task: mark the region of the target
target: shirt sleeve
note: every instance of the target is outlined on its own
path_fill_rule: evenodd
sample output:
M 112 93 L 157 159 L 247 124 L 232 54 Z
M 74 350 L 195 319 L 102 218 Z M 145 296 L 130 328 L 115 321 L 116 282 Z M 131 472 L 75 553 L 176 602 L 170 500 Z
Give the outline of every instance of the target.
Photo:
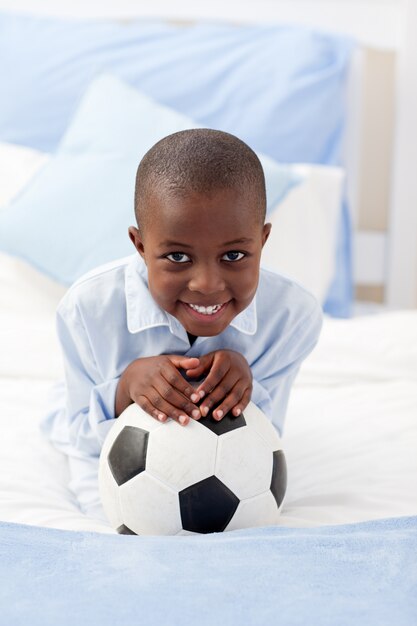
M 268 416 L 281 435 L 283 434 L 284 421 L 291 389 L 297 374 L 303 361 L 313 349 L 317 342 L 320 334 L 322 323 L 322 310 L 317 303 L 314 310 L 302 318 L 293 330 L 288 335 L 283 342 L 277 341 L 272 343 L 259 360 L 252 368 L 253 376 L 253 387 L 251 400 Z
M 50 411 L 42 424 L 42 430 L 56 447 L 70 456 L 83 457 L 99 456 L 103 441 L 115 418 L 115 397 L 119 378 L 104 381 L 98 370 L 89 338 L 76 307 L 72 309 L 58 309 L 56 319 L 57 332 L 64 361 L 65 380 L 63 384 L 57 386 L 53 394 Z

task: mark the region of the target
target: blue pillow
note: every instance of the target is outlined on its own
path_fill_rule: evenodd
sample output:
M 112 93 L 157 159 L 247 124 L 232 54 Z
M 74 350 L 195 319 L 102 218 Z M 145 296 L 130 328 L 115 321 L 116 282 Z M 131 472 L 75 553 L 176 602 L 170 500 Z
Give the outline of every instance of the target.
M 67 20 L 0 13 L 0 83 L 3 89 L 0 104 L 0 140 L 23 144 L 45 151 L 53 151 L 64 133 L 81 96 L 94 77 L 103 73 L 115 74 L 151 97 L 191 117 L 203 126 L 219 128 L 235 134 L 256 149 L 281 162 L 333 163 L 339 156 L 340 133 L 343 122 L 343 103 L 344 81 L 352 45 L 349 39 L 300 27 L 276 25 L 233 25 L 201 23 L 186 27 L 160 22 L 139 21 L 119 22 Z
M 0 212 L 0 250 L 24 259 L 49 276 L 64 284 L 70 284 L 85 272 L 103 263 L 129 254 L 134 250 L 127 234 L 127 227 L 135 222 L 133 200 L 136 169 L 141 158 L 156 141 L 173 132 L 199 126 L 187 117 L 157 103 L 111 76 L 105 74 L 94 81 L 82 100 L 74 119 L 63 139 L 58 151 L 13 203 Z M 264 169 L 267 187 L 268 207 L 275 206 L 300 179 L 289 166 L 280 165 L 267 157 L 259 155 Z
M 278 161 L 289 163 L 301 162 L 340 165 L 341 141 L 343 133 L 345 79 L 354 42 L 347 38 L 298 26 L 268 25 L 237 26 L 214 23 L 200 23 L 185 27 L 165 23 L 135 20 L 124 23 L 88 20 L 67 20 L 0 13 L 0 83 L 2 87 L 0 102 L 0 140 L 23 144 L 50 152 L 56 148 L 75 110 L 80 97 L 95 76 L 104 72 L 115 74 L 151 97 L 190 117 L 203 126 L 217 128 L 236 134 L 252 147 Z M 351 298 L 351 229 L 348 208 L 344 203 L 340 219 L 340 238 L 337 257 L 337 271 L 325 311 L 336 315 L 348 315 Z

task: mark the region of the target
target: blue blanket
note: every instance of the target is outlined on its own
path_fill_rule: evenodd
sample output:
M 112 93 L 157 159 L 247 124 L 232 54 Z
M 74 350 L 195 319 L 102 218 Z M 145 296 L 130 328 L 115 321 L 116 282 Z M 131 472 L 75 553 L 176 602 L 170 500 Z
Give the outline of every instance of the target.
M 66 531 L 6 523 L 0 524 L 0 624 L 6 626 L 124 625 L 232 625 L 263 624 L 341 626 L 348 624 L 411 626 L 417 624 L 417 517 L 404 517 L 349 525 L 301 529 L 271 527 L 192 537 L 142 537 Z

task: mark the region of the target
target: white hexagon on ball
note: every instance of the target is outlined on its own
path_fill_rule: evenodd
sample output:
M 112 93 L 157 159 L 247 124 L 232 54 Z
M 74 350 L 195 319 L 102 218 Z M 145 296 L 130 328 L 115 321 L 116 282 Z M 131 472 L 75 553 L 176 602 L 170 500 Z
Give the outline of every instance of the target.
M 216 461 L 215 474 L 240 500 L 255 496 L 264 492 L 270 487 L 271 481 L 273 462 L 272 449 L 252 428 L 246 426 L 230 432 L 219 437 Z
M 179 491 L 214 474 L 217 442 L 217 436 L 194 420 L 190 421 L 185 428 L 176 422 L 172 420 L 150 436 L 146 464 L 147 471 Z
M 273 451 L 280 449 L 282 449 L 282 445 L 280 437 L 277 431 L 271 422 L 266 417 L 262 411 L 252 402 L 248 405 L 248 409 L 245 413 L 245 418 L 247 425 L 259 434 L 268 446 L 270 446 Z
M 112 528 L 116 529 L 123 525 L 123 519 L 120 507 L 119 492 L 119 487 L 111 473 L 105 464 L 101 463 L 99 466 L 99 473 L 98 477 L 99 481 L 99 491 L 102 504 L 105 512 Z
M 182 528 L 178 497 L 177 492 L 146 472 L 141 473 L 120 487 L 120 499 L 123 524 L 138 535 L 173 535 L 178 533 Z
M 273 525 L 277 524 L 280 514 L 280 509 L 278 509 L 275 499 L 270 490 L 257 496 L 243 500 L 239 504 L 237 509 L 232 519 L 226 528 L 226 531 L 255 527 L 260 525 L 265 526 Z

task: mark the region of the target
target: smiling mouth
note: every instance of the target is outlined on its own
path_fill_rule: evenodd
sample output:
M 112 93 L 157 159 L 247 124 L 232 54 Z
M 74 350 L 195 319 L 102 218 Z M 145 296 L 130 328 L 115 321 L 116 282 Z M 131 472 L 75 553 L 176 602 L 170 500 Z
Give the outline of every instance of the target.
M 222 305 L 221 304 L 217 304 L 208 306 L 204 306 L 195 304 L 187 303 L 189 307 L 190 307 L 194 310 L 200 313 L 208 315 L 211 315 L 215 313 L 220 309 Z
M 182 302 L 188 312 L 188 313 L 192 315 L 194 319 L 203 319 L 209 321 L 214 320 L 221 316 L 227 306 L 229 302 L 226 302 L 222 304 L 216 304 L 205 306 L 200 305 L 191 303 Z

